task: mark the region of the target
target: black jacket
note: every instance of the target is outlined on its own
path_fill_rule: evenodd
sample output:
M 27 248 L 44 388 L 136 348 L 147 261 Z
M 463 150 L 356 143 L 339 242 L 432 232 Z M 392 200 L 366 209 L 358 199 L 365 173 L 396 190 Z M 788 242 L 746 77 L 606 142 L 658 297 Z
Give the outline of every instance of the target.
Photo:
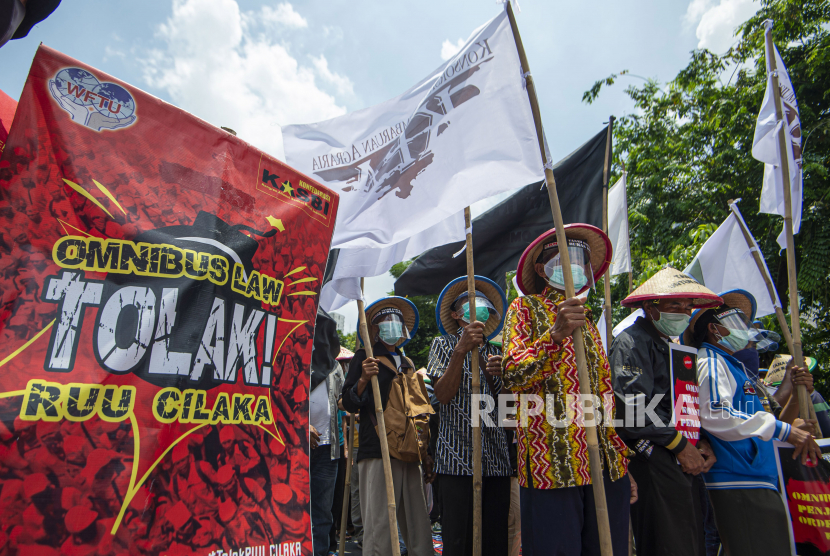
M 617 426 L 616 431 L 629 447 L 639 452 L 646 452 L 653 444 L 665 447 L 677 455 L 684 449 L 688 441 L 671 425 L 672 407 L 670 375 L 670 351 L 666 340 L 662 339 L 651 321 L 640 316 L 634 324 L 620 333 L 612 342 L 609 357 L 613 385 L 617 401 L 616 419 L 624 419 L 627 426 Z M 654 397 L 662 394 L 662 399 L 652 410 L 663 424 L 653 422 L 645 408 L 650 406 Z M 645 403 L 637 410 L 635 406 L 627 407 L 626 398 L 639 395 L 645 397 Z
M 359 447 L 356 461 L 382 457 L 380 443 L 375 427 L 377 420 L 375 415 L 373 391 L 371 383 L 367 385 L 362 396 L 358 395 L 357 390 L 358 382 L 362 373 L 362 364 L 366 357 L 365 349 L 358 349 L 350 363 L 348 374 L 344 383 L 342 400 L 344 409 L 351 413 L 358 413 L 360 420 L 358 431 L 359 439 Z M 397 370 L 389 367 L 382 362 L 379 364 L 378 383 L 381 395 L 382 407 L 386 409 L 391 382 L 397 375 Z M 377 359 L 381 355 L 392 355 L 382 343 L 378 342 L 373 347 L 373 353 Z M 397 347 L 393 353 L 401 356 L 401 369 L 412 368 Z

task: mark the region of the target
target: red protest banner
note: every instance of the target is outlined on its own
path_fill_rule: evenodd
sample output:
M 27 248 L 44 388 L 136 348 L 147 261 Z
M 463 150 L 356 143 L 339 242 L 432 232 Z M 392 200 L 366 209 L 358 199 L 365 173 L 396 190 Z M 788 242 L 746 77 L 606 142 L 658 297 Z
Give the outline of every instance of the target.
M 670 343 L 670 356 L 671 388 L 673 405 L 672 422 L 676 429 L 695 446 L 700 438 L 700 416 L 699 387 L 697 383 L 697 350 L 691 347 Z
M 794 544 L 792 553 L 804 556 L 830 556 L 830 440 L 817 440 L 822 452 L 822 458 L 816 463 L 811 461 L 806 465 L 802 464 L 800 458 L 793 459 L 794 449 L 790 444 L 774 442 L 779 475 L 779 487 L 786 502 Z
M 35 57 L 0 164 L 0 553 L 13 555 L 58 553 L 68 555 L 311 554 L 307 430 L 309 368 L 317 303 L 338 204 L 337 195 L 237 138 L 116 79 L 43 46 Z

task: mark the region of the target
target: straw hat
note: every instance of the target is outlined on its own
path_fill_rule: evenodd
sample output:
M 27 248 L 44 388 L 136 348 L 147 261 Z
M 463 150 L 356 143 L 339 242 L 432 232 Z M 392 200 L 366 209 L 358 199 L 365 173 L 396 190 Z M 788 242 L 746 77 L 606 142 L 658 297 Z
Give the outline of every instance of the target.
M 776 386 L 781 384 L 786 373 L 786 369 L 792 359 L 792 355 L 782 354 L 777 354 L 769 367 L 769 369 L 765 378 L 765 382 L 769 385 Z
M 455 279 L 448 284 L 440 294 L 436 304 L 436 319 L 440 333 L 444 335 L 455 334 L 459 327 L 457 321 L 452 316 L 452 305 L 458 296 L 468 291 L 466 275 Z M 504 291 L 494 282 L 488 278 L 475 275 L 475 287 L 476 291 L 484 294 L 496 310 L 498 315 L 491 314 L 485 323 L 484 334 L 489 341 L 500 332 L 503 326 L 507 301 Z
M 750 292 L 740 289 L 734 289 L 717 294 L 723 301 L 722 306 L 734 309 L 740 309 L 749 320 L 748 327 L 754 319 L 757 308 L 757 304 L 755 298 Z M 709 309 L 707 308 L 694 310 L 687 328 L 682 336 L 682 343 L 685 345 L 690 345 L 694 334 L 694 329 L 698 319 Z
M 624 307 L 637 307 L 644 301 L 650 300 L 691 298 L 695 307 L 700 308 L 718 307 L 724 301 L 713 292 L 689 276 L 671 267 L 665 267 L 650 278 L 621 302 Z
M 587 224 L 577 223 L 564 226 L 567 239 L 577 239 L 587 242 L 590 248 L 591 262 L 595 282 L 602 276 L 610 264 L 612 257 L 612 247 L 609 238 L 598 228 Z M 555 241 L 555 229 L 551 229 L 541 235 L 528 246 L 520 257 L 517 272 L 517 284 L 524 295 L 537 294 L 542 293 L 536 289 L 536 279 L 538 275 L 535 269 L 535 261 L 541 253 L 545 245 L 551 241 Z
M 371 336 L 372 322 L 373 317 L 381 310 L 385 308 L 392 307 L 397 308 L 403 315 L 403 320 L 410 337 L 401 339 L 396 345 L 398 347 L 405 346 L 415 334 L 419 325 L 419 313 L 414 303 L 404 297 L 390 296 L 391 297 L 382 298 L 369 305 L 365 310 L 367 324 Z M 360 343 L 363 346 L 363 340 L 359 333 Z
M 349 360 L 354 357 L 354 352 L 342 346 L 341 345 L 339 354 L 336 358 L 337 361 Z

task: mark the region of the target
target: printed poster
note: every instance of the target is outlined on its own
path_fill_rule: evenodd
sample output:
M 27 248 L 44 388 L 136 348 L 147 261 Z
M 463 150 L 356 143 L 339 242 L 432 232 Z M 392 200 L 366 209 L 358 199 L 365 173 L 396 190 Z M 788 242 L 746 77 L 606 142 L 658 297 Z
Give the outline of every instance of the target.
M 811 463 L 805 466 L 801 462 L 801 458 L 793 459 L 795 448 L 787 443 L 776 441 L 774 443 L 779 476 L 779 489 L 784 500 L 790 523 L 792 555 L 807 556 L 830 556 L 830 439 L 816 439 L 822 451 L 822 458 L 817 464 Z
M 338 205 L 337 195 L 238 138 L 102 72 L 41 45 L 34 60 L 0 163 L 0 555 L 245 555 L 292 556 L 311 553 L 307 430 L 309 369 L 318 298 Z
M 697 349 L 687 346 L 670 343 L 671 390 L 673 403 L 672 425 L 695 446 L 700 438 L 700 416 L 699 387 L 697 381 Z

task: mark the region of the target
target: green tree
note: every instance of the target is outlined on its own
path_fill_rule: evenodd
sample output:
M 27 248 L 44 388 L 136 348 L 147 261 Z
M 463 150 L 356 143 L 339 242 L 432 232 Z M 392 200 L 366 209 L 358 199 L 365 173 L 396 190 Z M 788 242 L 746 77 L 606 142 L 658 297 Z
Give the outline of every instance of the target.
M 338 335 L 341 347 L 344 347 L 354 352 L 356 349 L 357 332 L 345 333 L 339 330 L 336 331 Z
M 764 166 L 750 156 L 755 124 L 766 86 L 763 20 L 774 20 L 773 38 L 788 69 L 797 96 L 803 136 L 804 204 L 802 226 L 795 242 L 805 355 L 816 355 L 823 370 L 816 375 L 818 387 L 827 395 L 830 388 L 830 333 L 827 314 L 830 307 L 830 212 L 827 195 L 830 190 L 830 45 L 830 4 L 825 0 L 762 0 L 760 10 L 736 30 L 737 44 L 721 55 L 705 50 L 693 50 L 689 64 L 664 86 L 652 79 L 624 91 L 635 103 L 636 111 L 619 119 L 614 129 L 614 175 L 627 170 L 632 255 L 636 287 L 667 263 L 682 270 L 728 214 L 727 200 L 741 198 L 742 211 L 765 256 L 786 313 L 788 301 L 786 258 L 775 243 L 782 226 L 781 217 L 757 213 Z M 596 82 L 582 99 L 590 104 L 604 88 L 618 82 L 627 71 Z M 628 293 L 627 280 L 617 280 L 613 287 L 613 299 L 620 300 Z M 617 322 L 628 312 L 617 305 L 613 319 Z M 767 317 L 766 327 L 777 328 L 775 318 Z

